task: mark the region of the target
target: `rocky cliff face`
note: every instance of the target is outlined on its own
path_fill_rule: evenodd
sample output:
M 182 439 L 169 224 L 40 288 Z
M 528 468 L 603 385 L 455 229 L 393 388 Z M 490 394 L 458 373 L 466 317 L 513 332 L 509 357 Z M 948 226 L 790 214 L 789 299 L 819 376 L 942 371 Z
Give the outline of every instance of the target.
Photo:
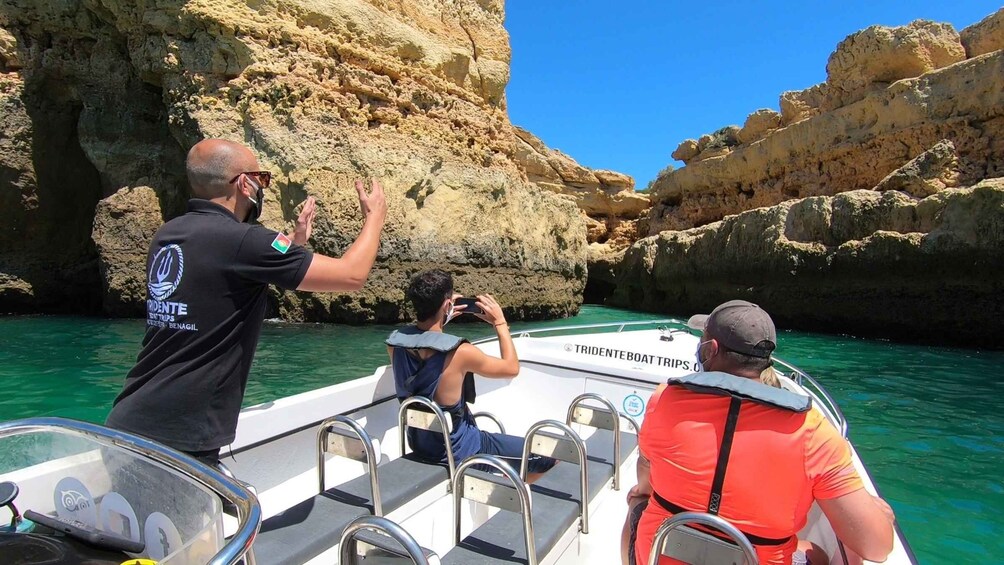
M 405 318 L 403 287 L 412 273 L 434 266 L 452 266 L 461 292 L 491 291 L 521 317 L 561 316 L 577 311 L 585 278 L 587 234 L 575 203 L 528 182 L 522 152 L 525 144 L 508 121 L 504 96 L 510 53 L 501 0 L 380 0 L 239 2 L 235 0 L 162 0 L 136 3 L 119 0 L 71 0 L 56 3 L 16 0 L 0 5 L 0 107 L 0 199 L 9 218 L 0 232 L 0 312 L 64 308 L 68 302 L 118 315 L 139 314 L 145 294 L 143 275 L 147 242 L 162 220 L 182 213 L 187 196 L 183 160 L 188 147 L 204 137 L 225 137 L 249 144 L 276 179 L 267 194 L 263 223 L 276 229 L 290 228 L 299 202 L 313 194 L 320 204 L 311 246 L 321 253 L 340 254 L 360 228 L 351 180 L 372 175 L 384 180 L 391 211 L 374 274 L 365 291 L 348 295 L 278 294 L 276 312 L 290 320 L 389 321 Z
M 515 156 L 517 163 L 526 173 L 529 179 L 541 189 L 555 193 L 575 203 L 579 208 L 586 227 L 588 244 L 587 265 L 590 274 L 584 297 L 587 302 L 600 301 L 611 289 L 608 281 L 611 262 L 618 260 L 624 250 L 640 238 L 645 230 L 643 217 L 651 205 L 648 194 L 634 191 L 634 180 L 629 176 L 609 170 L 593 170 L 580 165 L 564 153 L 547 147 L 541 140 L 525 129 L 516 127 L 517 149 Z
M 667 229 L 685 229 L 717 221 L 728 215 L 793 199 L 875 187 L 885 176 L 946 138 L 953 143 L 958 156 L 956 186 L 963 186 L 1004 174 L 1004 53 L 1004 39 L 992 34 L 991 24 L 1003 17 L 1001 12 L 962 32 L 965 37 L 988 37 L 972 52 L 981 54 L 967 60 L 961 37 L 949 25 L 923 21 L 897 28 L 874 26 L 852 35 L 839 44 L 827 63 L 828 81 L 804 91 L 783 93 L 780 102 L 781 112 L 765 109 L 753 112 L 742 128 L 731 126 L 697 140 L 684 140 L 673 156 L 688 165 L 658 180 L 652 190 L 653 207 L 649 214 L 649 236 Z
M 762 305 L 780 326 L 973 346 L 1001 347 L 997 336 L 1004 327 L 1004 310 L 1000 298 L 1004 276 L 1004 178 L 986 180 L 966 189 L 946 189 L 920 200 L 898 191 L 856 190 L 833 196 L 810 197 L 741 213 L 701 227 L 683 231 L 667 231 L 642 240 L 629 249 L 618 269 L 618 284 L 612 303 L 644 309 L 680 313 L 705 312 L 728 299 L 743 298 Z
M 611 292 L 608 303 L 678 314 L 704 311 L 731 298 L 746 298 L 762 304 L 783 326 L 898 338 L 1002 347 L 995 336 L 1004 329 L 1000 293 L 1004 285 L 1001 235 L 1004 231 L 1004 118 L 1004 14 L 1002 10 L 958 34 L 949 25 L 920 21 L 898 28 L 875 26 L 847 37 L 829 58 L 827 82 L 803 91 L 783 93 L 778 111 L 766 109 L 753 112 L 742 127 L 730 126 L 696 140 L 684 140 L 673 155 L 688 165 L 656 180 L 647 221 L 650 235 L 594 273 Z
M 567 155 L 559 151 L 548 148 L 541 140 L 525 129 L 516 127 L 517 143 L 516 161 L 527 173 L 529 180 L 541 188 L 570 198 L 580 208 L 586 221 L 588 242 L 619 249 L 626 247 L 636 240 L 638 219 L 650 206 L 648 195 L 634 191 L 634 181 L 630 176 L 607 170 L 593 170 L 580 165 Z

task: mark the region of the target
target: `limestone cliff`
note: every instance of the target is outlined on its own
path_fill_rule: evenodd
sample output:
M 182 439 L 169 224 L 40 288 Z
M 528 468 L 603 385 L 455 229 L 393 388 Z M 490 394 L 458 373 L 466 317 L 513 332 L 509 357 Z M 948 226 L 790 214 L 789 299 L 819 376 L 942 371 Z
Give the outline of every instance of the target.
M 742 128 L 731 126 L 697 140 L 684 140 L 673 156 L 688 165 L 658 180 L 652 190 L 653 207 L 648 217 L 649 236 L 667 229 L 685 229 L 717 221 L 728 215 L 793 199 L 875 187 L 885 176 L 946 138 L 953 143 L 958 156 L 956 186 L 964 186 L 985 178 L 1004 175 L 1004 52 L 1004 41 L 991 25 L 1002 17 L 1004 10 L 972 27 L 986 30 L 978 34 L 963 30 L 963 37 L 979 37 L 977 56 L 967 59 L 960 34 L 948 25 L 922 21 L 898 28 L 875 26 L 851 35 L 837 46 L 827 65 L 828 81 L 804 91 L 782 94 L 779 113 L 765 108 L 752 113 Z
M 634 191 L 634 180 L 629 176 L 609 170 L 595 170 L 582 166 L 566 154 L 548 147 L 537 137 L 525 129 L 516 127 L 517 143 L 516 162 L 526 172 L 528 179 L 543 190 L 552 192 L 570 200 L 578 206 L 587 229 L 589 282 L 584 291 L 584 300 L 588 302 L 601 302 L 611 289 L 612 267 L 627 248 L 645 232 L 644 215 L 651 206 L 648 194 Z
M 969 188 L 946 189 L 921 200 L 897 191 L 856 190 L 833 196 L 818 196 L 744 212 L 704 226 L 683 231 L 666 231 L 635 243 L 617 269 L 618 284 L 611 303 L 636 308 L 680 314 L 703 312 L 728 299 L 745 298 L 761 305 L 784 327 L 977 346 L 1001 347 L 997 337 L 1004 328 L 1004 306 L 999 298 L 1004 285 L 1004 178 L 985 180 Z
M 1004 283 L 1004 54 L 1004 9 L 958 34 L 949 25 L 920 21 L 898 28 L 875 26 L 851 35 L 837 46 L 827 65 L 828 81 L 803 91 L 783 93 L 778 111 L 763 108 L 752 113 L 741 128 L 734 125 L 680 144 L 673 156 L 687 165 L 656 180 L 647 221 L 650 235 L 590 274 L 590 285 L 606 288 L 609 304 L 677 314 L 705 311 L 730 298 L 748 298 L 767 308 L 782 326 L 936 342 L 1002 347 L 996 336 L 1004 327 L 1000 296 Z
M 585 214 L 593 220 L 606 220 L 610 219 L 635 220 L 649 207 L 649 200 L 647 195 L 634 191 L 634 180 L 629 176 L 614 171 L 590 169 L 579 164 L 566 154 L 547 147 L 541 140 L 525 129 L 516 127 L 517 143 L 516 161 L 527 173 L 529 180 L 541 188 L 571 197 Z M 600 241 L 603 237 L 590 234 L 590 241 Z
M 380 177 L 387 189 L 390 214 L 372 280 L 361 293 L 321 295 L 277 294 L 276 313 L 293 320 L 390 321 L 406 318 L 402 286 L 415 271 L 434 266 L 451 266 L 461 292 L 493 291 L 513 315 L 524 317 L 562 316 L 577 311 L 585 281 L 586 232 L 576 204 L 528 182 L 521 155 L 523 142 L 508 120 L 504 94 L 511 56 L 501 0 L 269 0 L 249 4 L 238 0 L 160 0 L 152 3 L 115 0 L 11 1 L 0 4 L 0 108 L 0 198 L 8 219 L 0 230 L 0 311 L 29 311 L 99 304 L 106 314 L 139 314 L 145 290 L 143 271 L 147 242 L 159 223 L 182 212 L 188 194 L 182 164 L 187 148 L 204 137 L 225 137 L 249 144 L 276 179 L 267 193 L 263 224 L 289 230 L 298 204 L 310 194 L 318 198 L 319 210 L 310 246 L 321 253 L 341 254 L 361 226 L 351 182 L 354 177 Z
M 574 202 L 580 209 L 587 231 L 589 270 L 609 256 L 628 247 L 638 239 L 641 228 L 641 217 L 651 205 L 648 195 L 634 190 L 634 180 L 629 176 L 614 171 L 590 169 L 581 165 L 564 153 L 547 147 L 540 139 L 525 129 L 515 127 L 517 138 L 516 162 L 526 173 L 530 181 L 542 189 L 562 195 Z

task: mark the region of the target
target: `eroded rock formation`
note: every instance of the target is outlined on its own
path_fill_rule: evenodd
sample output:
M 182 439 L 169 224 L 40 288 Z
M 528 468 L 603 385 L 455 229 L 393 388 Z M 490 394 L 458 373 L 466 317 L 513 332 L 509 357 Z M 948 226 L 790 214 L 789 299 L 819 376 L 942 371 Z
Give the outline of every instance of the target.
M 519 317 L 564 316 L 578 309 L 585 280 L 586 232 L 576 204 L 526 181 L 521 141 L 508 120 L 504 98 L 510 55 L 501 0 L 348 0 L 337 2 L 298 0 L 249 4 L 235 0 L 169 0 L 146 4 L 116 0 L 70 0 L 57 3 L 15 0 L 0 5 L 0 61 L 3 65 L 0 81 L 0 197 L 9 218 L 0 231 L 0 311 L 61 308 L 75 291 L 110 315 L 142 312 L 144 253 L 157 223 L 182 212 L 187 195 L 182 163 L 186 149 L 203 137 L 225 137 L 249 144 L 276 179 L 267 194 L 263 223 L 277 229 L 290 228 L 299 202 L 313 194 L 320 204 L 311 246 L 321 253 L 340 254 L 351 241 L 360 226 L 351 180 L 371 176 L 383 179 L 391 211 L 372 281 L 363 292 L 346 295 L 277 294 L 276 313 L 293 320 L 390 321 L 407 317 L 402 289 L 413 272 L 434 266 L 452 266 L 462 292 L 492 291 Z M 600 188 L 631 184 L 613 174 L 590 174 Z M 12 243 L 29 239 L 47 247 L 27 250 Z
M 612 290 L 612 269 L 626 249 L 643 235 L 646 229 L 643 216 L 651 206 L 648 194 L 634 191 L 634 180 L 629 176 L 614 171 L 590 169 L 582 166 L 562 152 L 549 148 L 537 137 L 524 129 L 516 127 L 518 142 L 516 161 L 526 172 L 529 180 L 544 190 L 550 191 L 572 201 L 579 207 L 585 224 L 588 247 L 587 260 L 589 283 L 584 290 L 585 302 L 601 302 Z
M 733 139 L 727 127 L 710 137 L 720 140 L 716 144 L 684 141 L 673 155 L 688 165 L 658 180 L 651 191 L 653 206 L 648 219 L 649 234 L 700 226 L 752 208 L 773 205 L 789 199 L 875 188 L 885 176 L 947 139 L 955 148 L 958 187 L 1004 174 L 1004 53 L 997 50 L 967 60 L 959 35 L 947 24 L 920 21 L 898 28 L 874 26 L 847 37 L 830 57 L 827 82 L 800 92 L 782 94 L 780 118 L 770 111 L 757 110 Z M 973 26 L 988 30 L 979 37 L 993 37 L 992 26 L 1004 11 Z M 963 35 L 977 36 L 965 29 Z
M 966 55 L 958 34 L 951 25 L 924 20 L 917 20 L 905 26 L 896 27 L 872 26 L 851 35 L 842 41 L 830 57 L 826 67 L 828 92 L 823 102 L 823 111 L 842 107 L 861 99 L 870 91 L 879 90 L 900 79 L 920 76 L 925 73 L 964 60 Z
M 704 226 L 683 231 L 667 231 L 642 240 L 629 249 L 617 270 L 617 287 L 611 304 L 680 314 L 707 311 L 727 299 L 744 298 L 764 306 L 781 326 L 936 342 L 1001 347 L 996 337 L 1004 327 L 1004 305 L 999 298 L 1004 282 L 1004 178 L 988 179 L 966 189 L 946 189 L 921 200 L 897 191 L 856 190 L 830 197 L 818 196 L 744 212 Z
M 541 188 L 571 198 L 582 211 L 587 227 L 587 239 L 590 244 L 598 244 L 604 248 L 623 249 L 635 241 L 638 233 L 638 219 L 650 206 L 648 195 L 634 191 L 634 181 L 629 175 L 607 170 L 593 170 L 580 165 L 567 155 L 557 150 L 548 148 L 541 140 L 527 130 L 516 127 L 517 143 L 516 161 L 526 172 L 529 180 Z
M 731 298 L 748 298 L 766 307 L 783 326 L 905 339 L 1002 347 L 995 336 L 1004 329 L 1004 308 L 999 298 L 1004 280 L 1004 44 L 1004 9 L 958 34 L 949 25 L 920 21 L 898 28 L 875 26 L 849 36 L 829 58 L 827 82 L 805 90 L 781 94 L 780 111 L 756 110 L 732 141 L 728 127 L 700 140 L 685 140 L 672 155 L 688 165 L 656 179 L 647 223 L 650 235 L 590 273 L 590 287 L 603 287 L 609 294 L 608 304 L 678 314 L 703 311 Z
M 1004 8 L 965 29 L 960 34 L 961 42 L 965 49 L 966 55 L 971 58 L 998 50 L 1004 49 Z

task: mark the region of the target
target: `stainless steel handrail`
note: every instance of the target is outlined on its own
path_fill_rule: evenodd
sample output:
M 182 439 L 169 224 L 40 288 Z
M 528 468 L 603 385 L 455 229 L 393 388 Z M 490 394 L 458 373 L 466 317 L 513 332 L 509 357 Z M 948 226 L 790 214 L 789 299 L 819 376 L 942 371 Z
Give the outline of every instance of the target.
M 608 409 L 611 414 L 613 422 L 613 440 L 614 456 L 612 462 L 614 469 L 613 484 L 613 488 L 616 492 L 620 490 L 620 466 L 621 458 L 620 413 L 612 403 L 608 399 L 601 395 L 594 393 L 583 393 L 575 398 L 569 406 L 566 415 L 566 424 L 571 424 L 573 418 L 574 410 L 583 402 L 587 400 L 593 400 L 602 404 Z
M 350 565 L 355 561 L 356 545 L 355 535 L 362 530 L 371 530 L 387 535 L 396 541 L 416 565 L 430 565 L 423 549 L 411 535 L 398 524 L 383 517 L 375 516 L 360 516 L 347 525 L 340 538 L 339 565 Z
M 499 418 L 494 414 L 490 412 L 484 411 L 480 411 L 482 412 L 473 413 L 472 416 L 475 420 L 478 418 L 486 418 L 492 421 L 499 429 L 501 434 L 506 434 L 505 428 L 503 424 Z
M 413 404 L 419 404 L 430 409 L 439 421 L 443 431 L 445 449 L 447 457 L 449 478 L 447 485 L 448 492 L 452 492 L 453 479 L 456 475 L 457 470 L 451 444 L 449 423 L 442 409 L 434 402 L 427 398 L 419 396 L 413 396 L 402 401 L 399 412 L 400 452 L 402 457 L 406 454 L 407 414 L 408 407 Z
M 745 535 L 731 524 L 718 516 L 705 513 L 691 512 L 682 512 L 665 520 L 658 529 L 653 540 L 653 544 L 649 554 L 648 565 L 657 565 L 663 553 L 663 546 L 669 533 L 676 528 L 690 524 L 698 524 L 710 527 L 718 530 L 732 539 L 743 553 L 746 560 L 746 565 L 758 565 L 759 561 L 754 548 Z
M 843 437 L 847 436 L 849 426 L 845 416 L 836 401 L 824 387 L 814 378 L 794 365 L 777 357 L 773 357 L 774 361 L 791 371 L 796 377 L 795 382 L 812 395 L 823 410 L 828 412 Z M 814 390 L 811 390 L 806 386 L 804 381 L 808 381 Z
M 588 507 L 589 503 L 588 462 L 586 448 L 583 441 L 568 425 L 556 420 L 543 420 L 531 426 L 527 432 L 525 438 L 524 446 L 521 458 L 520 473 L 521 480 L 526 481 L 528 473 L 528 458 L 532 448 L 532 440 L 537 431 L 550 427 L 560 430 L 574 444 L 579 455 L 580 477 L 580 531 L 584 534 L 589 534 Z
M 620 417 L 625 419 L 630 423 L 636 434 L 640 433 L 640 425 L 636 419 L 622 411 L 619 412 Z
M 689 331 L 684 321 L 676 319 L 659 319 L 661 320 L 617 322 L 563 326 L 551 328 L 541 328 L 529 330 L 523 330 L 511 332 L 511 334 L 520 337 L 526 337 L 538 334 L 552 332 L 561 332 L 573 330 L 609 328 L 617 328 L 617 333 L 621 332 L 624 328 L 628 327 L 648 325 L 661 325 L 672 324 Z M 470 342 L 475 345 L 497 340 L 497 336 L 490 336 Z
M 528 565 L 537 565 L 538 561 L 535 544 L 531 510 L 530 493 L 529 488 L 510 466 L 498 457 L 490 455 L 475 455 L 463 461 L 453 479 L 454 513 L 454 545 L 459 545 L 461 538 L 461 502 L 463 498 L 463 490 L 460 483 L 465 473 L 474 465 L 484 465 L 497 469 L 511 482 L 518 496 L 523 520 L 525 542 L 526 546 Z
M 352 432 L 356 434 L 363 445 L 365 451 L 373 504 L 373 511 L 376 516 L 383 516 L 382 504 L 379 486 L 376 455 L 372 440 L 366 430 L 353 419 L 343 415 L 337 415 L 322 422 L 317 432 L 317 453 L 319 494 L 326 490 L 325 477 L 325 447 L 327 436 L 331 433 L 329 429 L 335 424 L 341 424 L 348 427 Z
M 234 480 L 227 477 L 220 472 L 191 457 L 139 436 L 86 422 L 54 417 L 25 419 L 0 423 L 0 438 L 30 433 L 58 431 L 93 440 L 104 445 L 117 447 L 137 454 L 187 476 L 219 495 L 237 509 L 239 524 L 238 530 L 206 565 L 234 565 L 249 553 L 261 524 L 262 515 L 260 506 L 256 496 Z
M 794 372 L 798 377 L 796 383 L 803 387 L 815 399 L 822 409 L 838 428 L 843 436 L 847 437 L 848 423 L 838 404 L 824 387 L 815 379 L 794 365 L 779 358 L 773 357 L 776 362 Z M 645 321 L 619 322 L 562 326 L 551 328 L 542 328 L 530 330 L 521 330 L 510 334 L 519 337 L 528 337 L 544 333 L 560 333 L 574 330 L 591 329 L 617 328 L 616 333 L 621 332 L 627 327 L 650 325 L 669 325 L 692 334 L 699 332 L 686 325 L 685 321 L 674 319 L 661 319 Z M 489 336 L 471 342 L 476 345 L 498 340 L 496 336 Z M 808 381 L 814 390 L 810 390 L 802 381 Z

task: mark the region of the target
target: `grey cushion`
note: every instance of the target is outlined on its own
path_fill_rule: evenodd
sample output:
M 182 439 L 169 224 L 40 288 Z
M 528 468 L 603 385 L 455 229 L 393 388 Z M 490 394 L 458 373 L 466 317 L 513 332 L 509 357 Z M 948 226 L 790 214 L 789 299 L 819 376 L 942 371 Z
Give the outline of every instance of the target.
M 264 521 L 253 546 L 257 562 L 267 564 L 303 563 L 337 544 L 346 525 L 356 517 L 373 513 L 368 475 L 363 475 L 302 502 Z M 426 491 L 447 480 L 448 472 L 445 467 L 418 461 L 410 454 L 379 466 L 377 470 L 384 512 L 389 513 Z
M 613 467 L 610 463 L 613 452 L 607 441 L 600 450 L 598 440 L 602 434 L 609 436 L 610 432 L 602 430 L 586 441 L 588 482 L 591 501 L 613 477 Z M 552 496 L 580 501 L 579 483 L 579 465 L 567 463 L 560 463 L 531 486 L 532 491 Z M 621 464 L 637 446 L 637 435 L 621 433 Z
M 441 560 L 442 564 L 467 565 L 502 563 L 527 563 L 522 520 L 519 514 L 501 510 L 484 524 L 462 540 L 460 544 L 449 551 Z M 535 546 L 539 556 L 545 555 L 555 544 L 560 537 L 576 519 L 578 515 L 578 503 L 568 498 L 558 498 L 544 495 L 534 492 L 532 506 Z M 470 473 L 479 474 L 478 470 Z M 574 464 L 567 467 L 574 468 Z
M 535 546 L 539 559 L 543 558 L 554 546 L 565 531 L 575 523 L 579 515 L 579 466 L 568 463 L 560 463 L 531 486 L 532 506 Z M 504 563 L 528 563 L 521 516 L 512 512 L 500 511 L 468 536 L 442 558 L 443 565 L 474 565 Z M 586 441 L 589 490 L 590 500 L 606 486 L 613 477 L 612 448 L 597 449 L 604 435 L 609 437 L 610 432 L 600 430 Z M 637 435 L 621 433 L 621 464 L 637 445 Z M 601 444 L 609 446 L 609 439 Z
M 424 492 L 433 488 L 438 484 L 449 480 L 449 473 L 445 466 L 423 462 L 415 458 L 412 453 L 377 467 L 382 506 L 385 515 L 390 513 Z M 365 507 L 369 512 L 373 512 L 370 483 L 368 475 L 363 475 L 327 491 L 336 499 L 353 505 Z
M 370 513 L 366 508 L 345 503 L 334 499 L 326 492 L 304 501 L 264 521 L 253 546 L 257 563 L 270 564 L 303 563 L 318 555 L 338 543 L 341 534 L 347 524 L 356 517 Z

